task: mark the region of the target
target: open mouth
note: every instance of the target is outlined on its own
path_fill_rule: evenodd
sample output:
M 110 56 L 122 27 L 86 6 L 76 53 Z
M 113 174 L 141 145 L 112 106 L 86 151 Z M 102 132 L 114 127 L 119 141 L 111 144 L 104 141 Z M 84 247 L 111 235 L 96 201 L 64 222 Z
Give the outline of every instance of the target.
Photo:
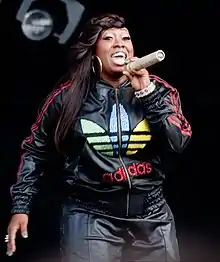
M 113 53 L 111 57 L 113 63 L 117 66 L 124 66 L 126 58 L 127 58 L 127 54 L 125 52 L 121 51 L 116 51 L 118 52 Z
M 127 57 L 126 53 L 125 53 L 122 51 L 118 51 L 116 52 L 110 57 L 115 58 L 121 58 L 126 59 Z

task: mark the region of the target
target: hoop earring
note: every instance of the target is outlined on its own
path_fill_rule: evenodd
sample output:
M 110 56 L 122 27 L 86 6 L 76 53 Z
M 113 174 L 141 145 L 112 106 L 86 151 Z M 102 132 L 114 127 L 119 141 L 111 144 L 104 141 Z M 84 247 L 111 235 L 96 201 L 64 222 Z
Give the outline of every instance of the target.
M 98 68 L 99 74 L 102 72 L 102 62 L 100 58 L 98 56 L 94 55 L 92 57 L 92 70 L 94 73 L 95 75 L 97 73 L 95 69 L 96 68 Z M 96 57 L 96 62 L 95 60 Z

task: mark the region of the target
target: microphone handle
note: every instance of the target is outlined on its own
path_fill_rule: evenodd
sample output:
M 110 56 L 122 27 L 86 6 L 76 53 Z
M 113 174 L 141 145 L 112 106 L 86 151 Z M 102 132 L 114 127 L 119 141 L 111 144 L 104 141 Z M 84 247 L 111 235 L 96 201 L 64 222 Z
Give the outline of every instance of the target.
M 165 53 L 161 50 L 159 50 L 140 58 L 133 62 L 127 64 L 126 67 L 127 71 L 138 70 L 143 69 L 141 68 L 146 68 L 157 63 L 162 61 L 165 57 Z

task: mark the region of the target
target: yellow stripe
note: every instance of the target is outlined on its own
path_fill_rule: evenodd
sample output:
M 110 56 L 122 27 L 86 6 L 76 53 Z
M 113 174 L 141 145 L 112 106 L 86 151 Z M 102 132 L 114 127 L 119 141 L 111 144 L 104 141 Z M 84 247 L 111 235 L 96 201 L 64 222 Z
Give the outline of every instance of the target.
M 127 150 L 126 155 L 132 155 L 138 152 L 136 151 L 138 150 L 134 151 Z
M 150 128 L 149 124 L 145 118 L 144 120 L 143 120 L 139 123 L 138 124 L 134 129 L 133 132 L 144 131 L 149 131 L 150 133 Z
M 129 144 L 128 147 L 128 149 L 141 149 L 145 147 L 147 145 L 145 144 Z
M 130 142 L 133 141 L 138 141 L 143 142 L 150 141 L 152 136 L 150 135 L 136 135 L 132 134 L 130 138 Z

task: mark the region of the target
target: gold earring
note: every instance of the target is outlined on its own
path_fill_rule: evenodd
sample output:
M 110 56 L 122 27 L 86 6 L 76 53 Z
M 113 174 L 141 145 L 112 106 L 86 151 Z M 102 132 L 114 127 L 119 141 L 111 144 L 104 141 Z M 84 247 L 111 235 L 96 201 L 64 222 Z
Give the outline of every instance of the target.
M 99 68 L 99 75 L 102 71 L 102 61 L 101 60 L 98 56 L 94 55 L 93 54 L 92 61 L 92 69 L 95 75 L 96 73 L 94 63 L 95 62 L 99 65 L 97 66 L 95 66 Z M 95 57 L 97 61 L 94 61 L 95 59 Z

